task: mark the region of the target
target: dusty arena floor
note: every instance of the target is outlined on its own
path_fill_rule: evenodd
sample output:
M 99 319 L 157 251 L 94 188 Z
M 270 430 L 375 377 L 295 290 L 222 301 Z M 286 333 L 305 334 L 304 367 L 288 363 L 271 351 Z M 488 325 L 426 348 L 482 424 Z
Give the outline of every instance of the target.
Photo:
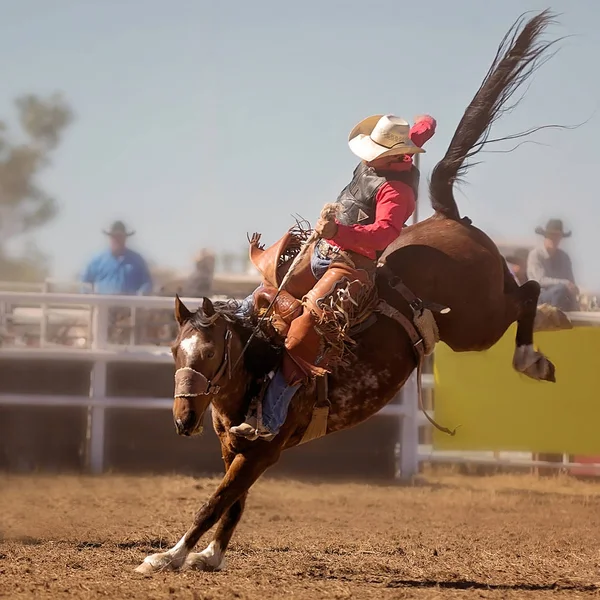
M 193 511 L 215 487 L 216 480 L 179 477 L 0 477 L 0 597 L 14 599 L 119 598 L 153 599 L 176 598 L 200 600 L 278 598 L 316 599 L 321 598 L 572 598 L 600 596 L 600 485 L 565 479 L 538 480 L 528 476 L 463 477 L 448 474 L 429 477 L 419 486 L 340 484 L 313 484 L 265 479 L 254 488 L 247 511 L 231 546 L 227 570 L 219 573 L 163 573 L 147 578 L 132 572 L 147 554 L 172 545 L 188 526 Z

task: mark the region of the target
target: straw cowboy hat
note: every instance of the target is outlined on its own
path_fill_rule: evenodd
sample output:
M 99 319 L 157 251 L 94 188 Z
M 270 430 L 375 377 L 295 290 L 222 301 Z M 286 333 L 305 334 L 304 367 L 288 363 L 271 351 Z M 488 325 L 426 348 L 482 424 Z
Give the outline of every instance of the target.
M 104 230 L 103 233 L 109 236 L 122 236 L 129 237 L 135 234 L 135 231 L 128 231 L 126 225 L 121 221 L 115 221 L 111 226 L 111 227 L 108 231 Z
M 558 219 L 550 219 L 547 224 L 545 228 L 541 227 L 537 227 L 535 230 L 535 233 L 543 236 L 554 235 L 558 234 L 565 238 L 571 237 L 571 231 L 565 232 L 563 226 L 562 220 Z
M 409 137 L 410 125 L 406 120 L 392 115 L 374 115 L 363 120 L 352 130 L 349 136 L 349 145 L 352 152 L 364 161 L 369 162 L 376 159 L 390 156 L 421 153 L 426 152 L 414 144 Z

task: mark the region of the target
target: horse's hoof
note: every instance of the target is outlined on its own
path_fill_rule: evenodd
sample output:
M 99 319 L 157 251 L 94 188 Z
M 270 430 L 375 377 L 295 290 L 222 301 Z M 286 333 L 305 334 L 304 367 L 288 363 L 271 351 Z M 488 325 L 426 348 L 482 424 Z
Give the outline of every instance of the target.
M 534 324 L 534 332 L 547 331 L 567 330 L 573 328 L 573 325 L 569 318 L 564 312 L 557 308 L 546 304 L 541 304 L 537 308 Z
M 154 567 L 151 564 L 144 561 L 134 570 L 137 573 L 147 576 L 149 576 L 155 573 L 156 571 Z
M 222 571 L 225 567 L 225 559 L 218 545 L 213 540 L 205 550 L 199 553 L 191 553 L 187 556 L 182 568 L 182 570 L 215 571 Z
M 183 561 L 178 561 L 168 552 L 163 553 L 159 553 L 148 556 L 143 561 L 135 570 L 135 572 L 148 576 L 161 571 L 173 571 L 179 569 Z
M 536 351 L 530 344 L 526 346 L 521 346 L 516 348 L 513 360 L 513 367 L 519 372 L 535 380 L 540 381 L 556 382 L 555 373 L 555 368 L 552 362 L 542 354 Z

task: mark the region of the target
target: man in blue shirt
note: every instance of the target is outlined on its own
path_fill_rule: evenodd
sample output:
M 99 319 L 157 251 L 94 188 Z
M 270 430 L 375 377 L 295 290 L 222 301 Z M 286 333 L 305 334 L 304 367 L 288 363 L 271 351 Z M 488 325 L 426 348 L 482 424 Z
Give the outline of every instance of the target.
M 152 292 L 152 280 L 147 264 L 143 257 L 126 246 L 127 238 L 136 233 L 127 231 L 125 224 L 117 220 L 108 231 L 103 232 L 110 238 L 110 247 L 93 258 L 84 271 L 81 281 L 93 285 L 94 293 L 101 294 L 128 295 L 145 295 Z

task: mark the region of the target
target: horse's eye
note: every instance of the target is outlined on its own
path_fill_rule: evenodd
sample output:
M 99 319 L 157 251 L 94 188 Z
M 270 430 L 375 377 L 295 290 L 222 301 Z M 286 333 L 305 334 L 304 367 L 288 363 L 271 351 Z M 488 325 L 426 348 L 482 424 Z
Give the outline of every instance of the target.
M 208 351 L 206 354 L 207 358 L 214 358 L 215 354 L 215 352 L 213 351 Z

